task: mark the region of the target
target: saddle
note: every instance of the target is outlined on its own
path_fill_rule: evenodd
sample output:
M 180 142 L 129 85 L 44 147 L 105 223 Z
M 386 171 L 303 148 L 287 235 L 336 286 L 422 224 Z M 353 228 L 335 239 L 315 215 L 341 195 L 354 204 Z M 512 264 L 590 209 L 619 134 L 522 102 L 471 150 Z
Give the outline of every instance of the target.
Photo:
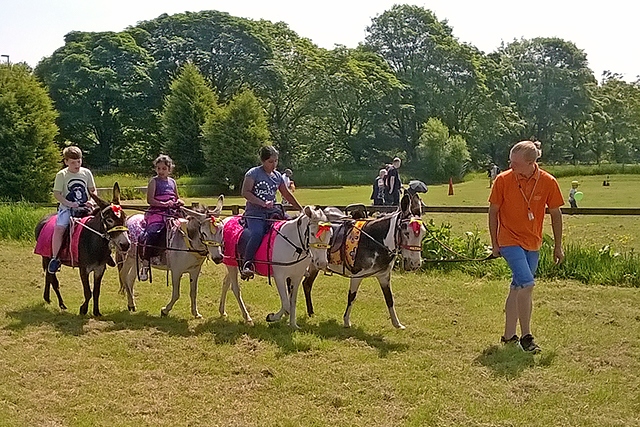
M 78 251 L 80 233 L 83 227 L 77 224 L 79 222 L 84 223 L 93 217 L 91 216 L 86 216 L 82 218 L 73 218 L 65 231 L 61 248 L 57 256 L 63 264 L 72 267 L 78 267 L 79 249 Z M 48 219 L 46 223 L 42 228 L 38 237 L 34 251 L 35 254 L 49 258 L 53 257 L 52 250 L 52 239 L 57 217 L 55 214 Z
M 234 216 L 225 223 L 223 231 L 224 250 L 223 251 L 223 264 L 236 267 L 243 265 L 242 255 L 246 241 L 243 237 L 244 233 L 244 219 L 240 216 Z M 273 274 L 273 270 L 270 262 L 272 258 L 273 247 L 278 231 L 286 221 L 274 221 L 269 230 L 265 236 L 255 255 L 255 269 L 257 274 L 264 276 L 269 276 Z

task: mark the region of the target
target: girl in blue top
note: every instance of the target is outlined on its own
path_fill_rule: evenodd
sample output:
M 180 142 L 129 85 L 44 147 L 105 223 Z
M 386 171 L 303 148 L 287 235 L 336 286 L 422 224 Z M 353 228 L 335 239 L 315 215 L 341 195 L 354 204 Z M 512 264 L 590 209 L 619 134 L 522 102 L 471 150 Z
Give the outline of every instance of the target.
M 261 165 L 248 170 L 245 175 L 241 194 L 247 200 L 244 214 L 247 226 L 249 237 L 244 253 L 244 265 L 240 272 L 243 279 L 253 278 L 254 270 L 253 262 L 256 252 L 269 228 L 268 218 L 282 214 L 281 208 L 274 206 L 276 198 L 276 192 L 279 190 L 283 198 L 289 202 L 296 209 L 301 211 L 302 207 L 286 186 L 281 174 L 276 170 L 279 153 L 273 146 L 263 146 L 260 151 Z

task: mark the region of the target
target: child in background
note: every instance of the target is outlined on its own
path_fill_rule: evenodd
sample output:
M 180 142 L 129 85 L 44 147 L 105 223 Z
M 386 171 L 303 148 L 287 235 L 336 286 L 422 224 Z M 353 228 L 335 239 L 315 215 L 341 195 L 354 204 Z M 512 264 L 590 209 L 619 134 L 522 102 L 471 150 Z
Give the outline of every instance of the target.
M 374 180 L 373 185 L 372 193 L 370 198 L 373 200 L 373 206 L 380 206 L 384 205 L 385 187 L 385 178 L 387 174 L 386 169 L 380 169 L 379 174 Z
M 147 281 L 150 262 L 150 258 L 158 255 L 160 247 L 164 246 L 164 243 L 159 240 L 166 226 L 166 221 L 168 217 L 175 216 L 175 210 L 184 204 L 178 195 L 176 182 L 170 175 L 174 167 L 173 159 L 166 155 L 160 155 L 154 160 L 153 164 L 157 175 L 150 179 L 147 188 L 147 203 L 151 206 L 145 213 L 145 231 L 141 237 L 143 265 L 139 273 L 139 279 L 142 281 Z
M 571 208 L 578 208 L 577 203 L 575 197 L 579 183 L 579 182 L 575 180 L 571 182 L 572 187 L 569 193 L 569 198 L 568 198 Z
M 52 258 L 48 266 L 48 272 L 53 274 L 60 270 L 61 262 L 57 257 L 63 242 L 65 230 L 69 226 L 71 217 L 74 209 L 81 208 L 92 204 L 90 194 L 98 195 L 93 175 L 89 169 L 82 167 L 82 152 L 80 148 L 76 146 L 70 146 L 63 149 L 63 162 L 67 166 L 56 174 L 53 189 L 53 194 L 55 198 L 59 203 L 56 222 L 52 239 Z

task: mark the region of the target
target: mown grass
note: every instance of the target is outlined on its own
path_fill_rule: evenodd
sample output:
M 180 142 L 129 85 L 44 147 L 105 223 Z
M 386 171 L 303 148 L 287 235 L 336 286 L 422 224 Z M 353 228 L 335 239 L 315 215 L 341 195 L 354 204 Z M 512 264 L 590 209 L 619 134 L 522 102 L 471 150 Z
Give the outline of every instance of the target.
M 503 322 L 502 308 L 508 285 L 504 280 L 475 279 L 459 272 L 418 274 L 393 272 L 393 284 L 397 311 L 407 330 L 399 331 L 392 328 L 378 284 L 370 278 L 363 282 L 352 314 L 353 328 L 344 330 L 341 319 L 347 297 L 347 280 L 337 277 L 320 276 L 314 289 L 316 316 L 310 319 L 303 315 L 303 302 L 298 302 L 300 331 L 291 332 L 285 322 L 268 326 L 263 319 L 280 304 L 275 290 L 262 278 L 243 284 L 244 297 L 257 324 L 252 328 L 241 323 L 238 307 L 230 294 L 227 303 L 228 319 L 218 318 L 217 311 L 223 268 L 207 262 L 204 267 L 199 296 L 202 321 L 190 318 L 186 279 L 182 281 L 184 294 L 168 318 L 159 318 L 159 311 L 171 295 L 163 281 L 137 284 L 138 313 L 127 313 L 125 297 L 119 295 L 115 269 L 108 268 L 101 297 L 102 319 L 78 316 L 82 293 L 77 271 L 65 267 L 61 273 L 62 291 L 70 311 L 65 313 L 43 303 L 40 260 L 26 243 L 4 242 L 0 248 L 0 355 L 3 373 L 0 377 L 0 426 L 169 426 L 184 425 L 293 426 L 490 426 L 640 426 L 640 315 L 640 290 L 631 288 L 588 286 L 572 281 L 540 281 L 536 289 L 533 331 L 544 351 L 535 356 L 497 345 Z

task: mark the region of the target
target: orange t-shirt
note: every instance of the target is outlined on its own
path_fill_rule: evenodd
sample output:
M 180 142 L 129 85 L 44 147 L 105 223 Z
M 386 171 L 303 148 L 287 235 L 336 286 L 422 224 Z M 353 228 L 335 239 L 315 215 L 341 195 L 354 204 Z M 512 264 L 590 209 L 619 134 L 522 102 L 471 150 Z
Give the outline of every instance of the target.
M 554 177 L 537 166 L 531 178 L 520 177 L 510 169 L 498 175 L 493 185 L 489 200 L 490 204 L 499 205 L 498 218 L 498 246 L 520 246 L 527 250 L 538 250 L 542 244 L 542 234 L 543 222 L 546 208 L 554 209 L 563 205 L 564 201 L 558 183 Z

